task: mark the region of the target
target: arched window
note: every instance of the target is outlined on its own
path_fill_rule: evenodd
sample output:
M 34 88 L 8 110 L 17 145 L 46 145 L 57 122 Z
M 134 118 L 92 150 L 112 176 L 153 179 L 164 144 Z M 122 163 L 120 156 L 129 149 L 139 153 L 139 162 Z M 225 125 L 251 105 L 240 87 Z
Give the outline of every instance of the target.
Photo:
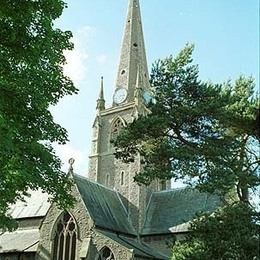
M 76 259 L 76 243 L 77 235 L 76 224 L 74 219 L 68 212 L 64 212 L 57 223 L 55 229 L 53 247 L 53 259 L 56 260 L 67 260 Z
M 124 128 L 124 123 L 122 119 L 118 117 L 118 119 L 117 117 L 113 123 L 112 122 L 111 133 L 111 138 L 110 136 L 111 141 L 117 140 L 116 139 L 118 135 L 119 135 L 120 131 L 122 128 L 123 126 Z
M 98 260 L 115 260 L 115 258 L 113 253 L 109 248 L 105 246 L 106 247 L 103 247 L 99 254 Z

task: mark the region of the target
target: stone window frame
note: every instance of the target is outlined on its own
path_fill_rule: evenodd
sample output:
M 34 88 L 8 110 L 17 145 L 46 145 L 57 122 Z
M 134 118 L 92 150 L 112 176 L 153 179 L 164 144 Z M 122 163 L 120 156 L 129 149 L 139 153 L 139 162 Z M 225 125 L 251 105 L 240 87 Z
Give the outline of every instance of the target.
M 98 253 L 98 254 L 95 259 L 96 260 L 114 260 L 116 259 L 114 254 L 111 248 L 107 246 L 103 246 Z
M 120 116 L 116 116 L 112 121 L 111 123 L 110 132 L 110 139 L 109 137 L 110 143 L 110 147 L 112 148 L 114 147 L 113 142 L 119 134 L 121 129 L 122 129 L 122 127 L 126 126 L 125 120 L 121 117 Z
M 78 228 L 77 223 L 75 219 L 72 214 L 67 211 L 63 211 L 59 216 L 56 221 L 55 225 L 53 226 L 52 241 L 52 259 L 55 260 L 63 259 L 65 260 L 76 259 L 76 255 L 78 232 Z

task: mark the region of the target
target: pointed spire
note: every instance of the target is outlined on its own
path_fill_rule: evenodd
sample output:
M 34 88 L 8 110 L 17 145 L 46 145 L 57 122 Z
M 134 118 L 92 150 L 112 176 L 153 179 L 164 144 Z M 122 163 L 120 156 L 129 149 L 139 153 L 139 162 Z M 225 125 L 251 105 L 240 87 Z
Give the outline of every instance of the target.
M 131 102 L 134 101 L 134 96 L 138 74 L 139 69 L 140 78 L 143 78 L 142 86 L 138 86 L 143 89 L 149 89 L 148 69 L 146 57 L 144 40 L 142 26 L 140 8 L 138 0 L 129 0 L 129 4 L 122 45 L 118 71 L 116 82 L 116 88 L 122 87 L 128 90 L 127 102 Z
M 103 76 L 101 76 L 101 86 L 100 90 L 99 99 L 104 99 L 104 95 L 103 84 Z
M 103 75 L 101 78 L 101 84 L 99 96 L 97 102 L 97 104 L 96 109 L 100 111 L 105 109 L 105 101 L 104 97 L 103 82 Z

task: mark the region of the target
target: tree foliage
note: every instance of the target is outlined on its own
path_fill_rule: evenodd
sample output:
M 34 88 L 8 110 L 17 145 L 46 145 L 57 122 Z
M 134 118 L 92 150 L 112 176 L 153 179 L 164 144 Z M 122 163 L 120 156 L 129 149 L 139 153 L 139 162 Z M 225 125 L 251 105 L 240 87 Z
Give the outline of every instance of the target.
M 24 1 L 2 0 L 0 11 L 0 30 L 1 34 L 0 43 L 0 228 L 11 228 L 13 223 L 7 213 L 8 206 L 27 194 L 28 189 L 40 189 L 53 195 L 53 199 L 58 202 L 60 206 L 72 205 L 73 199 L 69 193 L 72 182 L 60 170 L 61 160 L 56 155 L 51 145 L 52 141 L 63 145 L 68 139 L 66 130 L 54 121 L 49 109 L 50 105 L 56 105 L 63 96 L 78 92 L 71 80 L 63 74 L 63 66 L 66 62 L 62 51 L 72 49 L 73 45 L 69 40 L 72 36 L 71 32 L 53 28 L 53 21 L 59 17 L 66 6 L 62 0 L 28 0 Z
M 259 141 L 256 118 L 258 112 L 257 108 L 259 100 L 254 96 L 254 83 L 252 78 L 240 77 L 232 85 L 230 81 L 223 84 L 214 84 L 210 82 L 202 82 L 198 76 L 198 66 L 192 64 L 192 57 L 193 45 L 187 45 L 176 58 L 171 56 L 163 60 L 159 60 L 154 64 L 151 75 L 151 85 L 154 96 L 154 102 L 149 103 L 151 112 L 148 116 L 142 116 L 127 126 L 116 141 L 117 151 L 116 156 L 127 162 L 134 160 L 136 154 L 140 153 L 143 158 L 143 170 L 136 175 L 135 180 L 140 183 L 148 184 L 154 179 L 184 179 L 190 184 L 196 184 L 197 188 L 207 192 L 216 192 L 224 196 L 236 186 L 239 198 L 244 201 L 248 200 L 248 189 L 256 187 L 259 183 L 258 173 L 259 167 L 258 147 Z
M 259 233 L 259 227 L 260 215 L 254 210 L 243 203 L 239 202 L 234 204 L 217 210 L 213 215 L 205 214 L 191 223 L 190 231 L 191 231 L 186 239 L 177 241 L 172 250 L 173 253 L 172 260 L 221 260 L 241 260 L 250 259 L 252 260 L 259 255 L 259 244 L 260 240 Z
M 259 239 L 259 218 L 252 204 L 251 196 L 257 189 L 259 192 L 259 99 L 254 91 L 255 87 L 253 78 L 241 76 L 233 83 L 229 81 L 221 84 L 200 81 L 198 66 L 192 63 L 193 45 L 187 45 L 176 57 L 170 56 L 162 60 L 158 60 L 153 66 L 150 81 L 153 93 L 153 102 L 149 103 L 150 114 L 146 116 L 141 116 L 123 129 L 116 141 L 116 156 L 127 163 L 135 160 L 137 154 L 141 155 L 143 166 L 142 170 L 136 174 L 135 179 L 140 184 L 148 184 L 155 179 L 167 180 L 172 178 L 176 180 L 182 180 L 200 190 L 212 194 L 218 194 L 223 201 L 224 206 L 211 215 L 204 213 L 191 223 L 191 234 L 184 241 L 177 241 L 173 249 L 173 259 L 179 260 L 186 259 L 242 259 L 251 259 L 257 255 Z

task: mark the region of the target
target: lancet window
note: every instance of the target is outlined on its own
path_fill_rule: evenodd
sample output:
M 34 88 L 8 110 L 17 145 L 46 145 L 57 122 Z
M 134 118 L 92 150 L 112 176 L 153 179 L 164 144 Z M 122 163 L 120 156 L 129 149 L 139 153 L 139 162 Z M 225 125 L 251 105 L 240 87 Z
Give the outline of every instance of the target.
M 121 185 L 124 185 L 125 181 L 125 172 L 123 171 L 121 171 L 120 182 Z
M 107 172 L 106 176 L 105 185 L 108 186 L 110 182 L 110 176 Z

